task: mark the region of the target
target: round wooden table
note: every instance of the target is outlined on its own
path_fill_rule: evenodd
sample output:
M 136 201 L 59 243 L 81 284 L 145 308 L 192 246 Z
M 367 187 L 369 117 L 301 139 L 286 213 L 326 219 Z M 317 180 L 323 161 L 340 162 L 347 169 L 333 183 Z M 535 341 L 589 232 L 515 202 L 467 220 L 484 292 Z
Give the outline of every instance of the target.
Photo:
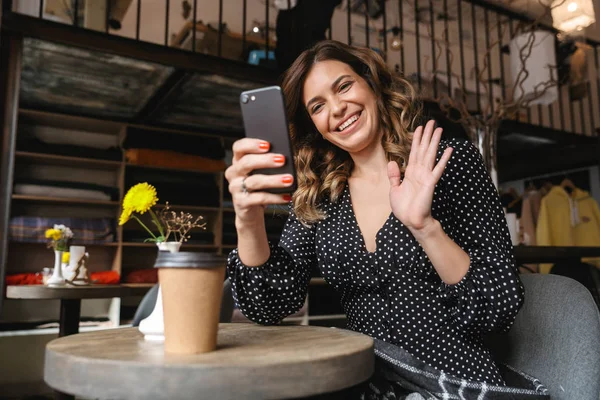
M 81 397 L 99 399 L 272 399 L 297 398 L 338 391 L 363 382 L 372 375 L 374 367 L 373 341 L 369 336 L 343 329 L 309 326 L 263 326 L 246 323 L 220 323 L 217 349 L 209 353 L 194 355 L 179 355 L 165 354 L 162 343 L 145 341 L 138 328 L 124 328 L 77 334 L 53 340 L 46 347 L 44 381 L 55 389 Z

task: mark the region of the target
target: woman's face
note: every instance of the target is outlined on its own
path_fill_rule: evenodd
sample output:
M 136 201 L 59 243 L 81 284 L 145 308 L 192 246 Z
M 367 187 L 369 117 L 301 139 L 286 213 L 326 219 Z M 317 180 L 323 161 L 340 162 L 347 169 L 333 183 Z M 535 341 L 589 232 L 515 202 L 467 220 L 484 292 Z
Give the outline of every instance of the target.
M 325 139 L 350 153 L 357 153 L 373 145 L 380 137 L 379 132 L 378 113 L 375 95 L 364 79 L 354 72 L 350 66 L 342 62 L 331 60 L 315 63 L 307 76 L 303 90 L 303 102 L 315 126 Z

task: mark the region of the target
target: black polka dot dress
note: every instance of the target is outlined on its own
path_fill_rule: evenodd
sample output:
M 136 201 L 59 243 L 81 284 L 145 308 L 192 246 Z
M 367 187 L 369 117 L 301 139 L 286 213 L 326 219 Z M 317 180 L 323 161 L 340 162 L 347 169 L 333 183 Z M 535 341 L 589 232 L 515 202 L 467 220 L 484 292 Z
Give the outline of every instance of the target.
M 424 251 L 406 227 L 392 213 L 377 234 L 375 253 L 367 251 L 352 209 L 348 186 L 336 204 L 326 202 L 322 205 L 328 217 L 309 228 L 299 222 L 291 210 L 279 243 L 270 243 L 271 256 L 263 266 L 247 267 L 240 261 L 236 248 L 228 256 L 228 271 L 237 304 L 244 315 L 259 324 L 275 324 L 302 307 L 307 292 L 312 266 L 317 265 L 325 280 L 339 292 L 348 322 L 348 328 L 397 345 L 421 360 L 450 375 L 471 380 L 501 385 L 503 381 L 482 337 L 488 331 L 508 331 L 523 301 L 523 289 L 517 274 L 510 237 L 497 193 L 484 167 L 480 154 L 470 142 L 454 139 L 440 142 L 437 160 L 447 146 L 454 147 L 453 154 L 435 190 L 431 213 L 441 224 L 446 234 L 470 256 L 470 266 L 464 278 L 455 285 L 445 284 L 439 277 Z

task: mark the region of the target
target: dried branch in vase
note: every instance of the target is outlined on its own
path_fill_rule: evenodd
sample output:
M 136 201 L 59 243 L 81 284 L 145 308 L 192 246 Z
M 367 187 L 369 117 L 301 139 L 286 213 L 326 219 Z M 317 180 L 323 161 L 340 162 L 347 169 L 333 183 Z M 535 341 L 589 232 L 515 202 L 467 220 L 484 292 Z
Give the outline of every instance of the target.
M 204 218 L 201 216 L 195 217 L 190 213 L 181 212 L 178 214 L 174 211 L 170 210 L 170 207 L 167 201 L 164 209 L 160 211 L 158 218 L 166 228 L 165 241 L 167 241 L 173 234 L 174 241 L 182 243 L 187 241 L 191 237 L 189 234 L 190 230 L 194 228 L 201 228 L 206 230 L 206 223 L 200 223 Z

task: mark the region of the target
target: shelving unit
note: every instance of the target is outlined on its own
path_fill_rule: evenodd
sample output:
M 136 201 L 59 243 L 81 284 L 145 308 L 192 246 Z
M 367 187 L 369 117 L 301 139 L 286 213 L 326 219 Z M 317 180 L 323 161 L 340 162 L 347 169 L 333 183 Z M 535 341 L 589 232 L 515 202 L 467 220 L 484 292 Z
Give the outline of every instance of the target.
M 27 151 L 17 147 L 15 158 L 16 184 L 21 177 L 30 177 L 92 183 L 98 179 L 115 187 L 119 195 L 113 200 L 100 200 L 81 198 L 69 198 L 47 195 L 11 194 L 11 216 L 68 217 L 100 217 L 111 218 L 114 222 L 114 241 L 101 243 L 78 243 L 76 236 L 72 244 L 84 244 L 90 255 L 88 266 L 90 272 L 112 270 L 120 273 L 122 282 L 126 282 L 127 274 L 137 270 L 151 268 L 157 251 L 154 243 L 131 241 L 124 239 L 123 233 L 141 229 L 132 221 L 122 226 L 118 225 L 122 199 L 128 189 L 125 182 L 135 178 L 135 171 L 144 171 L 144 176 L 148 173 L 191 174 L 215 180 L 219 201 L 218 206 L 182 205 L 169 203 L 170 209 L 177 212 L 182 211 L 204 216 L 207 225 L 206 230 L 213 233 L 213 242 L 204 244 L 185 243 L 182 248 L 188 251 L 208 251 L 220 254 L 231 251 L 235 246 L 222 245 L 223 185 L 223 172 L 204 172 L 157 166 L 140 165 L 127 161 L 123 149 L 120 161 L 79 156 L 52 154 L 34 151 Z M 62 114 L 20 109 L 18 123 L 19 136 L 24 128 L 49 127 L 49 132 L 78 131 L 83 135 L 90 134 L 114 135 L 115 141 L 122 143 L 127 134 L 130 124 Z M 7 273 L 41 272 L 44 267 L 53 267 L 53 256 L 44 243 L 29 243 L 12 238 L 8 244 Z M 86 316 L 85 303 L 98 303 L 90 313 L 96 317 L 104 315 L 115 325 L 126 323 L 142 297 L 106 301 L 86 300 L 82 306 L 82 317 Z M 52 307 L 41 307 L 41 312 L 29 311 L 38 305 L 31 303 L 18 305 L 25 308 L 28 319 L 46 321 L 57 317 L 59 312 Z M 163 131 L 152 128 L 152 134 L 191 135 L 187 132 Z M 159 193 L 160 204 L 154 206 L 158 210 L 165 208 L 164 201 L 168 201 L 169 193 Z M 189 196 L 202 196 L 190 190 Z M 4 307 L 9 307 L 15 302 L 5 302 Z M 151 287 L 153 283 L 135 285 Z M 15 314 L 10 312 L 2 312 L 3 316 Z M 194 240 L 194 232 L 201 232 L 195 229 L 191 233 Z M 213 140 L 215 135 L 206 135 Z

